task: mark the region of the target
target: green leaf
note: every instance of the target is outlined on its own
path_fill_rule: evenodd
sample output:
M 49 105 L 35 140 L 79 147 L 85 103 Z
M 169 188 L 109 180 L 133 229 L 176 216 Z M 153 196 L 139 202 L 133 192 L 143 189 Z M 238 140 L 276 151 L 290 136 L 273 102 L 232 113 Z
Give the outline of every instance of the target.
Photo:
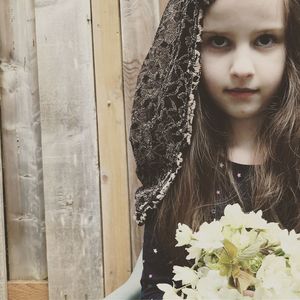
M 242 251 L 240 252 L 238 256 L 238 260 L 247 260 L 255 258 L 260 251 L 262 245 L 261 242 L 257 242 L 255 243 L 250 245 Z
M 221 264 L 219 268 L 220 272 L 220 275 L 223 276 L 230 277 L 232 272 L 232 265 L 230 264 Z
M 229 241 L 230 240 L 225 239 L 224 242 L 224 247 L 228 255 L 232 260 L 237 257 L 238 249 L 234 244 Z

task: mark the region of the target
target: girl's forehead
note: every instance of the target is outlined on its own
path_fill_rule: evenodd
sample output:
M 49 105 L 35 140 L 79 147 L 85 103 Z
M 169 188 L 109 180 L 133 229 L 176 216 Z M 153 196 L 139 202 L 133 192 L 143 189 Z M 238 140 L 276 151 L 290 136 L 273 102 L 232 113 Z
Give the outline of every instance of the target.
M 283 29 L 285 20 L 285 11 L 284 0 L 216 0 L 216 2 L 210 7 L 205 16 L 203 23 L 205 31 L 221 31 L 245 29 L 249 29 L 256 31 L 270 29 L 275 29 L 279 30 Z

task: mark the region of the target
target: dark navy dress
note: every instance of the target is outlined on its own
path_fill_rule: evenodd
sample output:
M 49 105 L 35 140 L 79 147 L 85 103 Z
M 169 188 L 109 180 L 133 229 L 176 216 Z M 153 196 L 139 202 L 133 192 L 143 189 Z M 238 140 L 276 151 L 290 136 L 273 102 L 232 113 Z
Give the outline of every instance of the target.
M 173 267 L 172 265 L 168 264 L 168 256 L 160 249 L 158 244 L 153 235 L 155 220 L 155 210 L 148 217 L 145 226 L 144 233 L 143 256 L 143 271 L 141 281 L 142 290 L 141 293 L 141 299 L 154 300 L 161 300 L 163 296 L 163 292 L 159 290 L 156 286 L 159 283 L 167 283 L 172 284 L 172 278 L 174 274 L 172 273 Z M 245 165 L 233 162 L 231 162 L 234 176 L 237 183 L 244 202 L 245 210 L 250 211 L 251 209 L 250 194 L 250 187 L 249 180 L 246 179 L 249 174 L 249 171 L 252 165 Z M 223 215 L 224 207 L 221 208 L 217 206 L 211 210 L 212 215 L 218 220 Z M 220 193 L 217 189 L 216 194 Z

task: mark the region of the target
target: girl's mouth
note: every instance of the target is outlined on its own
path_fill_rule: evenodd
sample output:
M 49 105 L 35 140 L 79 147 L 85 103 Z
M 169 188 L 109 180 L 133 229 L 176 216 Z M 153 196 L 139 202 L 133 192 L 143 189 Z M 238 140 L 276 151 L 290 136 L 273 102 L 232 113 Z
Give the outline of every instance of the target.
M 244 99 L 248 98 L 252 96 L 258 92 L 258 89 L 240 88 L 235 88 L 233 89 L 225 89 L 225 92 L 231 96 L 238 99 Z

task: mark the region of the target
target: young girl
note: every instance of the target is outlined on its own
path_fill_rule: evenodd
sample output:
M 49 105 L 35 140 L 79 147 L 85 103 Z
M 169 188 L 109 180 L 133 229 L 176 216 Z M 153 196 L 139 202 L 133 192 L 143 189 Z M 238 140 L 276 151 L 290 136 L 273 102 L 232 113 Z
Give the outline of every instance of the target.
M 300 0 L 170 0 L 163 17 L 152 47 L 144 62 L 139 78 L 133 108 L 130 138 L 137 164 L 137 175 L 143 185 L 136 191 L 136 218 L 139 225 L 145 224 L 143 254 L 142 299 L 162 299 L 162 292 L 155 286 L 159 283 L 172 283 L 172 265 L 189 265 L 185 251 L 175 247 L 175 231 L 179 222 L 187 224 L 196 230 L 202 222 L 220 218 L 227 204 L 237 202 L 247 211 L 261 209 L 265 218 L 269 221 L 279 222 L 283 228 L 300 230 L 300 74 Z

